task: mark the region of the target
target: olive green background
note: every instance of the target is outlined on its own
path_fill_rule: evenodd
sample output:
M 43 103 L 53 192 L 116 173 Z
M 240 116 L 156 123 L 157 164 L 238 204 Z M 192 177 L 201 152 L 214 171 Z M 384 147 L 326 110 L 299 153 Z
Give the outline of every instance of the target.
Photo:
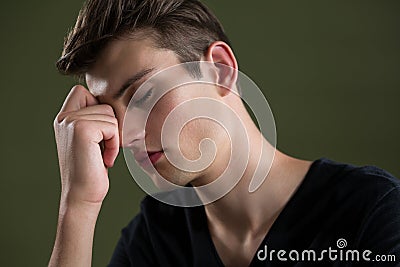
M 322 156 L 359 165 L 370 164 L 382 167 L 400 177 L 399 155 L 400 149 L 399 131 L 400 99 L 400 1 L 254 1 L 208 0 L 209 5 L 221 20 L 232 41 L 241 70 L 248 75 L 263 89 L 274 113 L 277 127 L 278 148 L 291 155 L 311 160 Z M 75 0 L 52 1 L 48 0 L 34 1 L 3 1 L 0 12 L 1 42 L 1 97 L 0 114 L 1 118 L 0 253 L 0 266 L 42 266 L 47 264 L 55 236 L 60 185 L 52 121 L 74 81 L 57 73 L 53 64 L 60 54 L 64 35 L 73 24 L 82 2 Z M 110 257 L 120 232 L 137 211 L 140 200 L 144 195 L 131 178 L 121 153 L 115 166 L 110 172 L 111 187 L 98 220 L 94 244 L 93 266 L 105 266 Z

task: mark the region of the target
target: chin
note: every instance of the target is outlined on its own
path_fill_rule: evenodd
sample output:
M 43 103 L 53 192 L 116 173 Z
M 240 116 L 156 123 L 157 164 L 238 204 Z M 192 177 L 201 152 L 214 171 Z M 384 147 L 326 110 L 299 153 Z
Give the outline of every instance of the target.
M 157 179 L 157 175 L 153 173 L 146 172 L 150 177 L 155 185 L 162 190 L 175 189 L 170 187 L 172 186 L 168 183 L 171 183 L 175 185 L 183 187 L 187 185 L 196 179 L 196 175 L 193 173 L 184 172 L 177 169 L 171 166 L 168 167 L 170 168 L 162 168 L 158 166 L 156 169 L 160 178 L 161 176 L 163 180 Z

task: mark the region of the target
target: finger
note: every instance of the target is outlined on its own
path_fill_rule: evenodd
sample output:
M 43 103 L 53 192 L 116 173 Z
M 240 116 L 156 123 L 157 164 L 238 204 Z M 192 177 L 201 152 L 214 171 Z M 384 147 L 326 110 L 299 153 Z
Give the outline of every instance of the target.
M 119 141 L 118 128 L 116 128 L 116 131 L 114 135 L 109 139 L 105 139 L 104 142 L 103 159 L 104 163 L 107 168 L 111 168 L 114 164 L 115 160 L 118 155 L 119 151 Z
M 64 113 L 79 110 L 82 108 L 90 106 L 97 105 L 98 103 L 97 99 L 84 87 L 81 85 L 75 85 L 71 90 L 66 98 L 60 111 L 60 113 Z
M 108 122 L 104 121 L 86 121 L 85 124 L 88 130 L 87 133 L 91 136 L 93 141 L 99 144 L 100 142 L 104 141 L 104 146 L 103 159 L 105 166 L 109 168 L 112 167 L 117 156 L 119 151 L 119 138 L 118 127 L 113 123 Z M 97 129 L 94 131 L 89 129 Z
M 118 122 L 116 118 L 117 117 L 101 114 L 86 114 L 80 115 L 73 113 L 75 114 L 71 114 L 65 117 L 64 120 L 67 123 L 72 123 L 76 121 L 82 121 L 80 120 L 87 121 L 102 121 L 112 123 L 117 127 L 118 127 Z
M 110 105 L 104 104 L 97 104 L 99 105 L 90 106 L 79 110 L 74 112 L 74 114 L 78 115 L 93 114 L 102 114 L 110 116 L 115 117 L 115 114 L 113 109 Z

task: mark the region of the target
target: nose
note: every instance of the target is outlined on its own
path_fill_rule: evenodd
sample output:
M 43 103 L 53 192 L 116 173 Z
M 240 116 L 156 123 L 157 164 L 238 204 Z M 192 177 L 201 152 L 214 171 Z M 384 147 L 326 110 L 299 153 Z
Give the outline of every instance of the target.
M 115 110 L 117 116 L 118 122 L 119 140 L 120 140 L 119 144 L 122 149 L 128 147 L 134 150 L 137 145 L 136 143 L 144 142 L 145 134 L 145 123 L 143 114 L 135 110 L 128 111 L 124 108 L 120 108 L 122 109 Z
M 145 130 L 138 125 L 141 123 L 134 123 L 137 122 L 137 117 L 133 118 L 129 112 L 129 119 L 127 120 L 126 108 L 121 105 L 114 105 L 114 109 L 115 117 L 117 118 L 118 122 L 119 145 L 120 149 L 121 148 L 131 147 L 134 142 L 137 141 L 144 140 L 145 134 Z
M 131 130 L 124 129 L 124 132 L 120 131 L 120 144 L 122 148 L 130 148 L 134 150 L 140 146 L 138 145 L 143 142 L 145 137 L 145 133 L 144 129 L 129 129 Z
M 145 127 L 142 127 L 142 124 L 137 121 L 138 120 L 125 119 L 125 121 L 119 123 L 119 135 L 120 145 L 123 149 L 128 147 L 134 150 L 135 150 L 135 147 L 138 147 L 140 143 L 144 142 L 145 136 Z

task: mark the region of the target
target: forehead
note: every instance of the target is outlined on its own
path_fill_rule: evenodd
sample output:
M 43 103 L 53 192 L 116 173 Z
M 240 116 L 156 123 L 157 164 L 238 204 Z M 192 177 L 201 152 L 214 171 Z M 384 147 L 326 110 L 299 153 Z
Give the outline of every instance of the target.
M 105 96 L 109 94 L 115 93 L 122 84 L 133 75 L 143 70 L 153 68 L 157 71 L 162 69 L 179 63 L 177 55 L 171 50 L 155 48 L 153 41 L 149 38 L 145 39 L 128 39 L 114 40 L 107 45 L 100 54 L 95 63 L 85 76 L 89 91 L 95 96 Z

